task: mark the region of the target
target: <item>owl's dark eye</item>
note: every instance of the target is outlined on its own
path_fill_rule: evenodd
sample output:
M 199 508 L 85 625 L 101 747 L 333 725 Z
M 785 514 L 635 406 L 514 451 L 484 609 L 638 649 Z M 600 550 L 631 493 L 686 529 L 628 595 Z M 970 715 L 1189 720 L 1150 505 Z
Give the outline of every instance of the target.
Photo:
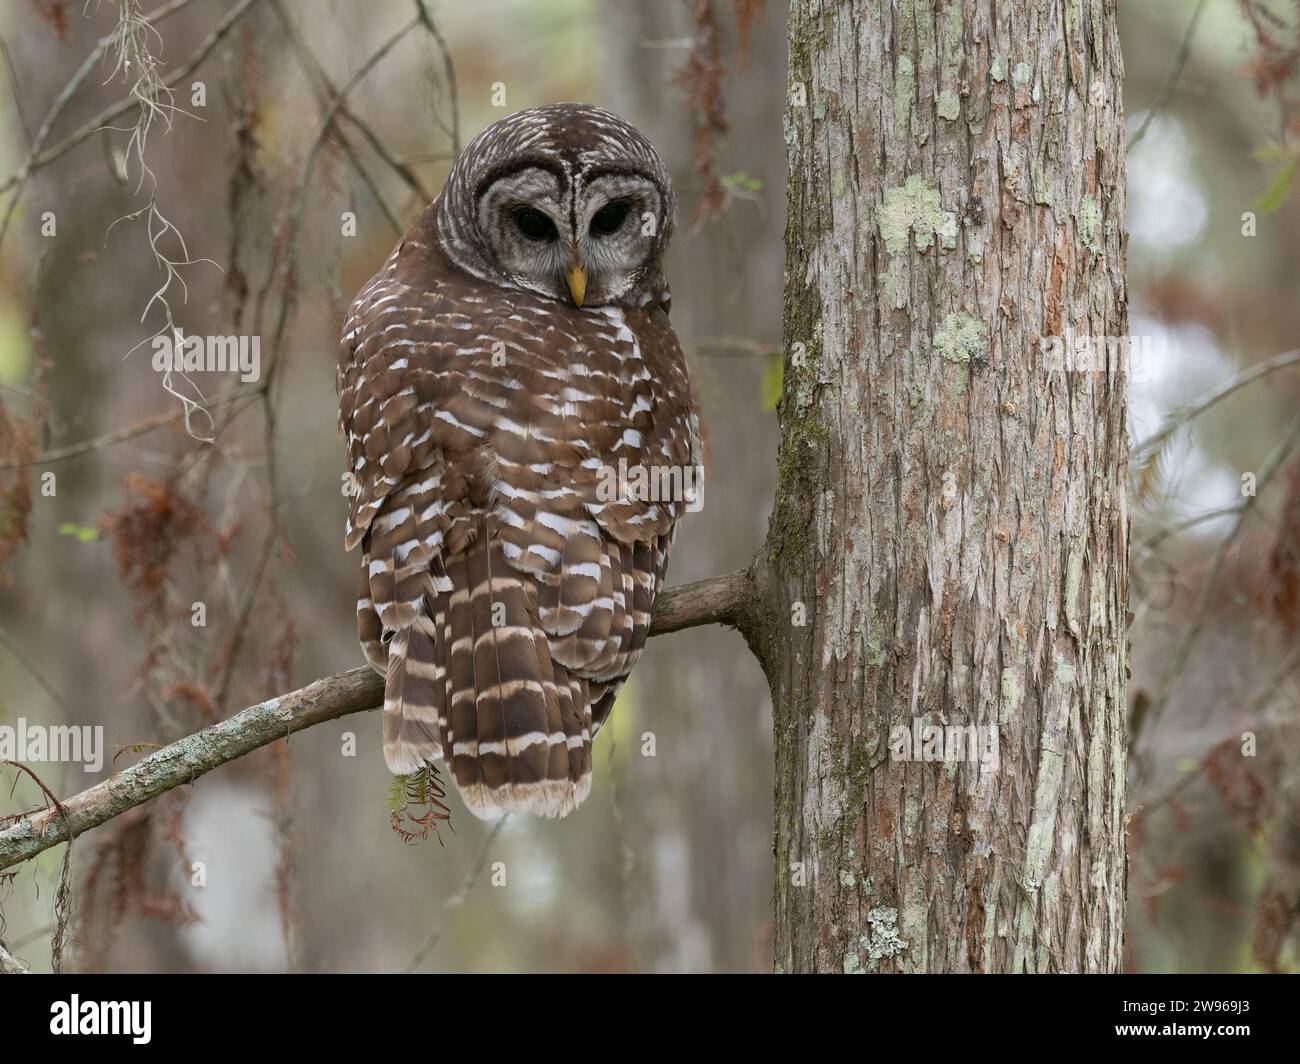
M 624 202 L 610 202 L 603 207 L 593 216 L 590 226 L 590 231 L 595 235 L 609 235 L 615 232 L 621 227 L 629 212 L 628 204 Z
M 549 241 L 556 238 L 557 232 L 554 224 L 549 217 L 540 211 L 533 208 L 525 207 L 515 211 L 515 221 L 522 234 L 530 240 L 539 241 Z

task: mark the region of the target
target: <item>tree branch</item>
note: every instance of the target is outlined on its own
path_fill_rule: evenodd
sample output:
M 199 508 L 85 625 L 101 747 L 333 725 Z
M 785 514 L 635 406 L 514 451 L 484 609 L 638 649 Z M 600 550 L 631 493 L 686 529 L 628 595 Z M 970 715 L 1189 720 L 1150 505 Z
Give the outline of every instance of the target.
M 114 40 L 116 35 L 110 33 L 103 36 L 59 95 L 44 121 L 21 168 L 0 185 L 0 193 L 23 184 L 31 173 L 52 163 L 119 117 L 139 106 L 138 100 L 130 96 L 103 109 L 54 146 L 41 150 L 53 124 Z M 237 6 L 228 11 L 188 61 L 171 73 L 164 83 L 173 89 L 197 69 L 212 51 L 229 33 L 239 19 L 256 0 L 239 0 Z M 194 0 L 172 0 L 144 17 L 152 27 L 189 4 Z
M 103 823 L 178 786 L 190 783 L 213 769 L 305 728 L 348 715 L 378 708 L 382 702 L 384 680 L 365 665 L 316 681 L 302 689 L 264 701 L 154 752 L 132 766 L 63 802 L 61 811 L 51 808 L 26 816 L 0 834 L 0 870 L 4 870 Z M 650 635 L 658 635 L 712 623 L 737 626 L 743 621 L 753 585 L 748 572 L 738 572 L 663 591 L 656 605 Z
M 668 589 L 660 593 L 655 603 L 650 635 L 661 635 L 708 624 L 719 624 L 735 628 L 742 626 L 749 604 L 753 597 L 753 582 L 751 574 L 744 570 Z
M 22 963 L 18 961 L 5 949 L 3 945 L 0 945 L 0 974 L 28 974 L 28 970 Z

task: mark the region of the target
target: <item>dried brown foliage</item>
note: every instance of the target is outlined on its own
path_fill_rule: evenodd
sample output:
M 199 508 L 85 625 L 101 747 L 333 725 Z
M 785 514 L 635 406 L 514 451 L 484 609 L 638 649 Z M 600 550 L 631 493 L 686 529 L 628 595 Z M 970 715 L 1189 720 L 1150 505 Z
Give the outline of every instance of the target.
M 693 168 L 700 187 L 700 195 L 692 225 L 696 230 L 707 220 L 720 218 L 726 199 L 726 190 L 717 169 L 719 146 L 729 127 L 725 112 L 723 85 L 725 74 L 723 29 L 713 0 L 689 0 L 694 35 L 692 47 L 686 62 L 674 73 L 673 80 L 685 92 L 687 117 L 691 124 Z M 753 24 L 764 7 L 765 0 L 731 0 L 737 35 L 737 65 L 742 68 L 747 62 Z
M 1256 958 L 1269 972 L 1278 973 L 1284 971 L 1281 962 L 1282 952 L 1300 917 L 1300 904 L 1294 891 L 1286 892 L 1271 884 L 1266 884 L 1261 892 L 1256 911 L 1256 930 L 1253 945 Z
M 1293 638 L 1300 633 L 1300 462 L 1295 462 L 1290 473 L 1286 498 L 1278 519 L 1276 539 L 1269 557 L 1269 569 L 1274 588 L 1271 603 L 1272 612 L 1288 636 Z
M 9 585 L 10 579 L 4 570 L 8 562 L 27 540 L 32 501 L 29 479 L 32 465 L 46 430 L 47 404 L 44 385 L 45 362 L 38 362 L 30 392 L 31 413 L 24 417 L 11 411 L 5 401 L 4 395 L 0 395 L 0 587 Z
M 32 5 L 41 20 L 48 25 L 57 38 L 61 41 L 65 40 L 69 26 L 69 16 L 68 12 L 69 0 L 31 0 Z
M 724 72 L 720 27 L 713 0 L 692 0 L 691 9 L 695 32 L 694 44 L 687 60 L 674 76 L 674 81 L 686 92 L 688 116 L 693 126 L 693 162 L 695 173 L 702 187 L 694 221 L 696 227 L 706 219 L 715 219 L 720 215 L 725 193 L 716 166 L 717 145 L 728 128 L 725 117 L 722 85 Z
M 1269 847 L 1265 863 L 1265 872 L 1255 908 L 1254 954 L 1260 965 L 1272 972 L 1285 971 L 1300 958 L 1300 774 L 1295 771 L 1296 750 L 1300 742 L 1300 729 L 1293 724 L 1280 728 L 1273 746 L 1279 754 L 1273 780 L 1277 794 L 1270 808 Z
M 101 967 L 121 924 L 130 917 L 155 919 L 180 927 L 199 921 L 198 913 L 172 889 L 151 887 L 147 873 L 157 837 L 171 842 L 175 852 L 172 859 L 179 859 L 187 873 L 189 866 L 181 830 L 181 804 L 174 802 L 134 808 L 108 824 L 95 840 L 88 857 L 90 869 L 84 880 L 80 897 L 81 939 L 81 965 L 88 971 Z
M 1205 759 L 1203 765 L 1204 774 L 1228 810 L 1243 822 L 1252 834 L 1262 827 L 1271 809 L 1270 789 L 1254 761 L 1242 755 L 1240 744 L 1236 739 L 1230 739 L 1217 745 Z
M 748 51 L 750 36 L 753 25 L 764 5 L 765 0 L 732 0 L 733 11 L 737 24 L 739 64 L 743 67 L 748 59 Z
M 182 492 L 175 477 L 162 480 L 133 472 L 127 479 L 124 489 L 124 503 L 119 509 L 107 512 L 100 520 L 100 528 L 110 540 L 120 576 L 135 600 L 140 617 L 161 623 L 165 612 L 165 594 L 171 575 L 172 565 L 181 547 L 205 529 L 208 523 L 205 512 Z
M 172 701 L 181 700 L 196 707 L 203 719 L 210 719 L 213 714 L 213 707 L 209 691 L 204 687 L 191 683 L 182 683 L 178 682 L 164 686 L 161 691 L 161 696 L 164 701 Z
M 68 844 L 64 850 L 54 901 L 54 930 L 51 943 L 51 965 L 54 974 L 61 974 L 64 966 L 64 957 L 73 910 L 71 861 L 72 851 L 72 837 L 69 831 Z M 46 808 L 55 808 L 66 821 L 67 814 L 59 800 L 36 772 L 28 766 L 11 760 L 0 762 L 17 770 L 10 796 L 17 787 L 19 779 L 23 776 L 30 778 L 40 790 L 45 799 Z M 26 813 L 21 813 L 4 818 L 0 822 L 20 819 Z
M 1244 757 L 1240 741 L 1234 737 L 1219 743 L 1202 762 L 1202 772 L 1228 811 L 1243 824 L 1251 838 L 1265 848 L 1265 875 L 1254 903 L 1255 930 L 1253 944 L 1256 960 L 1269 971 L 1286 971 L 1285 953 L 1288 943 L 1300 948 L 1297 932 L 1300 928 L 1300 783 L 1294 769 L 1299 734 L 1293 723 L 1258 729 L 1259 756 Z
M 289 970 L 297 970 L 301 965 L 302 919 L 293 888 L 297 865 L 296 850 L 293 837 L 293 777 L 290 764 L 288 743 L 281 741 L 271 747 L 272 767 L 270 786 L 273 808 L 272 822 L 275 828 L 278 858 L 274 872 L 275 893 Z M 290 676 L 298 643 L 296 628 L 278 594 L 274 597 L 268 625 L 275 634 L 268 648 L 263 682 L 266 690 L 273 693 L 291 688 Z
M 394 779 L 389 798 L 392 830 L 407 844 L 427 839 L 431 831 L 442 846 L 443 841 L 438 831 L 439 822 L 447 822 L 450 827 L 450 810 L 443 800 L 446 796 L 445 785 L 437 766 L 429 762 L 422 770 Z
M 1300 57 L 1300 42 L 1294 29 L 1290 30 L 1293 39 L 1288 42 L 1284 38 L 1289 29 L 1283 20 L 1261 0 L 1239 0 L 1243 13 L 1254 31 L 1258 51 L 1245 70 L 1251 77 L 1261 98 L 1277 93 L 1285 83 L 1294 77 Z M 1300 16 L 1300 3 L 1296 9 Z
M 1286 93 L 1300 69 L 1300 2 L 1293 0 L 1294 24 L 1290 25 L 1263 0 L 1239 0 L 1239 5 L 1255 36 L 1256 54 L 1246 65 L 1245 73 L 1253 80 L 1259 98 L 1272 98 L 1278 103 L 1283 133 L 1300 133 L 1300 115 L 1295 114 L 1295 100 Z
M 37 414 L 30 420 L 15 419 L 7 410 L 4 400 L 0 397 L 0 463 L 18 465 L 22 468 L 0 471 L 0 586 L 8 586 L 10 579 L 5 571 L 6 564 L 27 540 L 32 499 L 29 482 L 29 467 L 35 456 L 37 441 L 42 433 Z

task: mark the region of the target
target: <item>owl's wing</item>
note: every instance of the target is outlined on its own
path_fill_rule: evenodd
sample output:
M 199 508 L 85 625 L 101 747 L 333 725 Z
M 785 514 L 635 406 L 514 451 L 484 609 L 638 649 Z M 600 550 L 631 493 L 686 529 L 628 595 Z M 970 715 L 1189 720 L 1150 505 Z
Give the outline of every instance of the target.
M 676 520 L 697 488 L 698 442 L 684 360 L 661 308 L 578 310 L 475 282 L 449 268 L 436 252 L 408 238 L 354 304 L 345 329 L 339 371 L 340 415 L 356 487 L 350 502 L 347 543 L 365 549 L 358 627 L 368 658 L 386 681 L 385 754 L 393 771 L 411 772 L 425 759 L 445 755 L 470 808 L 481 815 L 508 808 L 562 815 L 580 802 L 590 784 L 590 742 L 645 641 Z M 667 485 L 638 490 L 636 469 L 670 469 Z
M 551 413 L 561 410 L 566 429 L 587 442 L 578 467 L 550 480 L 524 468 L 504 466 L 500 503 L 502 548 L 511 564 L 532 575 L 542 589 L 542 623 L 550 638 L 553 660 L 590 683 L 593 736 L 607 717 L 618 690 L 640 654 L 649 632 L 653 603 L 662 585 L 675 522 L 701 491 L 698 437 L 684 360 L 666 316 L 657 309 L 622 310 L 606 308 L 582 317 L 571 329 L 578 334 L 556 336 L 553 349 L 571 352 L 568 364 L 556 372 L 567 384 L 543 393 Z M 528 450 L 519 436 L 502 442 Z

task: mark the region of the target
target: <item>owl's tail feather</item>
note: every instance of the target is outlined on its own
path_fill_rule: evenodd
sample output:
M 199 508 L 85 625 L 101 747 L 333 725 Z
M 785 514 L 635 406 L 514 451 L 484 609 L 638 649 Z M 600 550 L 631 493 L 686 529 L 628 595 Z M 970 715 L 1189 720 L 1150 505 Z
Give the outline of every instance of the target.
M 591 785 L 591 732 L 586 683 L 552 661 L 547 636 L 540 621 L 537 586 L 506 564 L 499 545 L 485 533 L 463 552 L 445 560 L 452 591 L 440 595 L 437 613 L 443 615 L 443 646 L 446 651 L 445 685 L 449 715 L 446 739 L 449 764 L 467 807 L 479 818 L 492 819 L 513 811 L 553 817 L 565 816 L 585 800 Z
M 421 613 L 412 625 L 395 632 L 388 645 L 383 722 L 383 752 L 388 767 L 394 774 L 403 775 L 418 771 L 425 763 L 442 757 L 439 717 L 440 676 L 436 657 L 435 626 L 433 620 Z
M 442 756 L 441 725 L 446 713 L 437 699 L 446 693 L 439 673 L 434 636 L 438 626 L 420 613 L 416 615 L 414 625 L 386 634 L 373 599 L 369 576 L 370 556 L 363 557 L 357 607 L 358 634 L 363 651 L 372 669 L 385 678 L 385 696 L 383 720 L 383 751 L 387 765 L 394 774 L 404 775 L 417 771 L 427 761 L 435 760 Z

